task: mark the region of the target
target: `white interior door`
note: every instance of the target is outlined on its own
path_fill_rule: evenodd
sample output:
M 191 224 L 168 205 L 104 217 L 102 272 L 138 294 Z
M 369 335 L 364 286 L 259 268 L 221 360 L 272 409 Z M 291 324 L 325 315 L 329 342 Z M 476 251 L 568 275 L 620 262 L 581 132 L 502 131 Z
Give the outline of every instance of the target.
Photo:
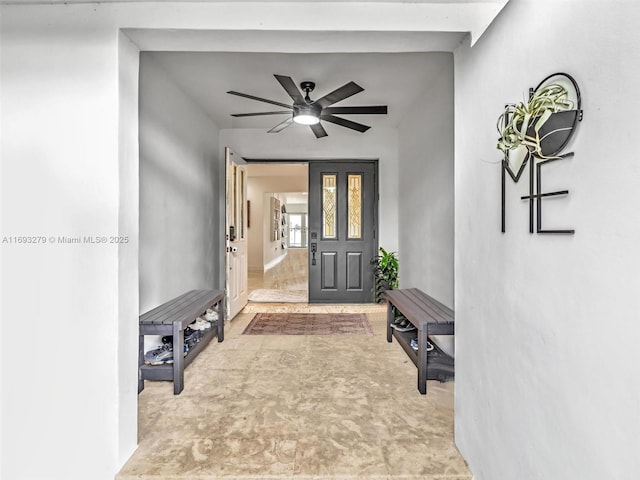
M 248 263 L 247 240 L 247 174 L 244 162 L 227 147 L 225 148 L 226 166 L 226 282 L 228 318 L 230 320 L 236 316 L 248 302 Z

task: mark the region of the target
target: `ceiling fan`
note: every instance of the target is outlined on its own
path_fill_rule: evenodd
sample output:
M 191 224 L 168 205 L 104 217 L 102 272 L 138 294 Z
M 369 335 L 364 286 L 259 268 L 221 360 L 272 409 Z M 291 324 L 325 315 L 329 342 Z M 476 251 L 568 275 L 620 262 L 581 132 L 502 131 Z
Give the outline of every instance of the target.
M 304 92 L 304 96 L 290 77 L 274 74 L 277 80 L 293 100 L 293 105 L 287 104 L 234 91 L 228 91 L 227 93 L 279 106 L 288 109 L 279 111 L 233 114 L 234 117 L 242 117 L 287 114 L 288 118 L 270 129 L 267 133 L 278 133 L 293 123 L 309 125 L 316 137 L 320 138 L 328 135 L 320 122 L 322 120 L 361 132 L 367 131 L 370 127 L 347 119 L 336 116 L 336 114 L 387 114 L 387 106 L 354 106 L 332 107 L 332 105 L 365 90 L 355 83 L 350 82 L 320 98 L 314 101 L 310 99 L 309 94 L 315 87 L 315 83 L 310 81 L 301 81 L 300 88 Z

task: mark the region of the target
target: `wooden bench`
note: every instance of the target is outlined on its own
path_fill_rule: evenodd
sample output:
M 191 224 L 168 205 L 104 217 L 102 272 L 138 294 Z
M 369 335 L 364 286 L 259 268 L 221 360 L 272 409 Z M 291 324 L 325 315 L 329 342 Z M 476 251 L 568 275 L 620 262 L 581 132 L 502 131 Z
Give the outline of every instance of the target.
M 174 384 L 174 394 L 180 394 L 184 387 L 184 370 L 205 347 L 214 336 L 218 336 L 218 342 L 222 342 L 224 338 L 224 327 L 225 313 L 224 292 L 219 290 L 192 290 L 145 313 L 139 317 L 139 377 L 138 390 L 139 394 L 144 388 L 144 380 L 172 380 Z M 173 335 L 174 364 L 150 365 L 144 363 L 144 335 Z M 198 343 L 189 350 L 186 356 L 177 353 L 182 353 L 184 346 L 184 332 L 185 328 L 208 309 L 217 306 L 218 318 L 216 327 L 204 331 L 204 335 Z
M 431 341 L 435 348 L 431 352 L 427 352 L 427 341 L 429 335 L 454 335 L 454 312 L 450 309 L 417 288 L 390 290 L 383 292 L 387 302 L 387 341 L 391 343 L 394 336 L 418 369 L 418 389 L 421 394 L 426 394 L 426 380 L 433 380 L 446 381 L 454 376 L 454 360 Z M 416 335 L 416 331 L 401 332 L 392 327 L 396 317 L 395 310 L 401 313 L 417 330 L 418 348 L 417 352 L 412 348 L 410 342 Z

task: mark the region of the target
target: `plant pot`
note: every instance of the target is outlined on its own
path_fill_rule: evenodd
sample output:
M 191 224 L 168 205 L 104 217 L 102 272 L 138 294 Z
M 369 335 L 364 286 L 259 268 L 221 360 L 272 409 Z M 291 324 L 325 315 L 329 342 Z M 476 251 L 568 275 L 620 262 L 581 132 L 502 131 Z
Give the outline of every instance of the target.
M 575 126 L 578 120 L 578 110 L 568 110 L 566 111 L 552 113 L 548 120 L 542 126 L 538 132 L 540 142 L 541 152 L 534 152 L 546 157 L 556 156 L 566 147 L 574 132 Z M 530 126 L 527 131 L 527 136 L 533 137 L 537 136 L 534 129 L 538 117 L 531 120 Z

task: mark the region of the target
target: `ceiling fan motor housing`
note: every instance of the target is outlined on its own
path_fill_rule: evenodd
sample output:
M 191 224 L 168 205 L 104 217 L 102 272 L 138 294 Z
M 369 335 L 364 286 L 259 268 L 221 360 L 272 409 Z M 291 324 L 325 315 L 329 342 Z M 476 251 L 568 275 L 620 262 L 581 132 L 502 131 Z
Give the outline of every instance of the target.
M 315 88 L 315 83 L 311 81 L 304 81 L 300 83 L 300 86 L 302 90 L 308 93 L 313 91 Z
M 310 115 L 316 117 L 320 117 L 321 111 L 322 109 L 320 105 L 315 104 L 311 104 L 303 105 L 299 105 L 293 104 L 293 116 L 294 118 L 300 115 Z
M 301 90 L 305 92 L 305 96 L 304 99 L 308 104 L 312 103 L 311 98 L 310 100 L 309 93 L 312 92 L 315 88 L 315 83 L 311 81 L 304 81 L 300 83 Z

